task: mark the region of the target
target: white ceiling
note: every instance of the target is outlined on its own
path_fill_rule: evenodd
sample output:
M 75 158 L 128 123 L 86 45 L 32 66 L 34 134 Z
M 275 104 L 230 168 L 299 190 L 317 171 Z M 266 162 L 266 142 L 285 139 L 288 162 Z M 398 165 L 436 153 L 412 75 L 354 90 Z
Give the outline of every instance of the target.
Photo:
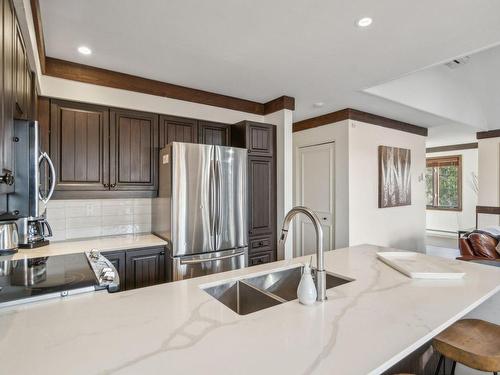
M 414 1 L 392 0 L 326 0 L 313 2 L 297 0 L 148 0 L 40 0 L 47 55 L 68 60 L 200 89 L 262 102 L 284 95 L 295 96 L 296 102 L 295 121 L 350 107 L 425 126 L 438 126 L 448 122 L 441 117 L 364 93 L 363 89 L 397 78 L 409 73 L 500 42 L 500 0 L 473 1 L 469 0 L 424 0 Z M 356 28 L 355 21 L 366 14 L 374 18 L 373 25 L 366 29 Z M 80 45 L 87 45 L 94 51 L 90 57 L 79 55 L 75 49 Z M 323 101 L 325 106 L 317 110 L 312 103 Z
M 452 123 L 463 124 L 476 131 L 500 128 L 500 47 L 494 47 L 487 50 L 470 55 L 467 63 L 458 65 L 451 69 L 445 65 L 439 65 L 413 73 L 403 77 L 366 89 L 371 94 L 448 119 Z

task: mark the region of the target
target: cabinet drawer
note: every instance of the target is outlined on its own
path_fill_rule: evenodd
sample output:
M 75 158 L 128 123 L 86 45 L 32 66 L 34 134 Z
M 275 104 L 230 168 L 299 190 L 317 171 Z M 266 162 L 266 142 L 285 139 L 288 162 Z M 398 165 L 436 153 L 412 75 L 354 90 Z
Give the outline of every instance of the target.
M 252 255 L 249 258 L 249 266 L 254 266 L 256 265 L 268 263 L 273 261 L 273 252 L 271 251 L 267 251 L 269 252 L 260 253 Z
M 261 237 L 249 238 L 249 253 L 254 253 L 266 251 L 272 251 L 276 246 L 276 241 L 273 241 L 273 236 L 263 236 Z

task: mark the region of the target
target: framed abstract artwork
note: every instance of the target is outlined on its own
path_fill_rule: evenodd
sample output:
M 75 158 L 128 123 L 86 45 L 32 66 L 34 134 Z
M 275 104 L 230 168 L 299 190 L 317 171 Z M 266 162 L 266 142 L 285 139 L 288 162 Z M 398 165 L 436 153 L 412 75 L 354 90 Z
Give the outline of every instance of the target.
M 378 150 L 379 164 L 379 208 L 384 208 L 411 205 L 411 150 L 402 148 L 383 146 L 379 146 Z

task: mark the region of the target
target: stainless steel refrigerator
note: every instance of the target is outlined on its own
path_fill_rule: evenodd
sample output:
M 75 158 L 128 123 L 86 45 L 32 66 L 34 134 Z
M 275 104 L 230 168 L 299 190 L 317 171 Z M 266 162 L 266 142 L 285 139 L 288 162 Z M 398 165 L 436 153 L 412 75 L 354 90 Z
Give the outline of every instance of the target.
M 247 150 L 241 148 L 173 142 L 160 151 L 159 184 L 159 196 L 153 201 L 152 216 L 152 226 L 153 232 L 167 241 L 169 250 L 168 271 L 170 280 L 178 280 L 245 267 L 248 261 L 247 212 Z

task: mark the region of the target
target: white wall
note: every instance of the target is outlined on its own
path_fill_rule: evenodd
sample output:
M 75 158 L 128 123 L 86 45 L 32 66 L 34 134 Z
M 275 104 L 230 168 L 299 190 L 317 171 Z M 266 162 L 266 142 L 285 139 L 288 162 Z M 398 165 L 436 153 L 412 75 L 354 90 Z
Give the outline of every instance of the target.
M 297 171 L 297 152 L 298 148 L 328 142 L 335 142 L 335 205 L 334 210 L 335 214 L 334 223 L 334 228 L 335 248 L 340 248 L 349 246 L 349 192 L 348 145 L 348 120 L 339 122 L 302 131 L 293 133 L 293 161 L 294 165 L 293 169 L 294 175 L 293 180 L 296 182 L 298 178 Z M 298 203 L 297 189 L 294 183 L 294 205 Z M 294 237 L 294 244 L 297 242 Z
M 294 181 L 297 181 L 296 166 L 296 154 L 299 147 L 335 141 L 335 248 L 366 243 L 409 250 L 425 251 L 425 186 L 423 178 L 425 169 L 425 137 L 351 120 L 339 122 L 294 133 Z M 412 165 L 411 169 L 412 183 L 412 204 L 408 206 L 378 209 L 378 145 L 407 148 L 411 150 Z
M 452 232 L 456 232 L 460 229 L 467 229 L 475 227 L 475 210 L 478 200 L 478 196 L 473 187 L 473 173 L 478 176 L 478 149 L 463 150 L 432 153 L 428 153 L 426 157 L 431 158 L 445 156 L 453 156 L 462 155 L 462 211 L 426 210 L 426 228 L 429 230 L 434 230 Z
M 478 205 L 500 207 L 500 137 L 497 138 L 478 139 L 478 160 L 479 166 L 478 170 L 479 180 L 479 192 Z M 499 225 L 499 217 L 494 215 L 479 215 L 479 227 L 482 227 L 490 225 Z
M 409 250 L 425 251 L 425 187 L 423 177 L 425 169 L 425 137 L 356 121 L 350 121 L 349 130 L 349 240 L 350 246 L 366 243 Z M 411 150 L 411 205 L 407 206 L 387 208 L 378 208 L 378 145 L 406 148 Z
M 50 97 L 70 100 L 143 111 L 162 114 L 166 114 L 229 123 L 235 123 L 242 120 L 249 120 L 263 122 L 265 117 L 259 115 L 201 104 L 119 89 L 112 88 L 52 77 L 43 75 L 41 78 L 41 95 Z

